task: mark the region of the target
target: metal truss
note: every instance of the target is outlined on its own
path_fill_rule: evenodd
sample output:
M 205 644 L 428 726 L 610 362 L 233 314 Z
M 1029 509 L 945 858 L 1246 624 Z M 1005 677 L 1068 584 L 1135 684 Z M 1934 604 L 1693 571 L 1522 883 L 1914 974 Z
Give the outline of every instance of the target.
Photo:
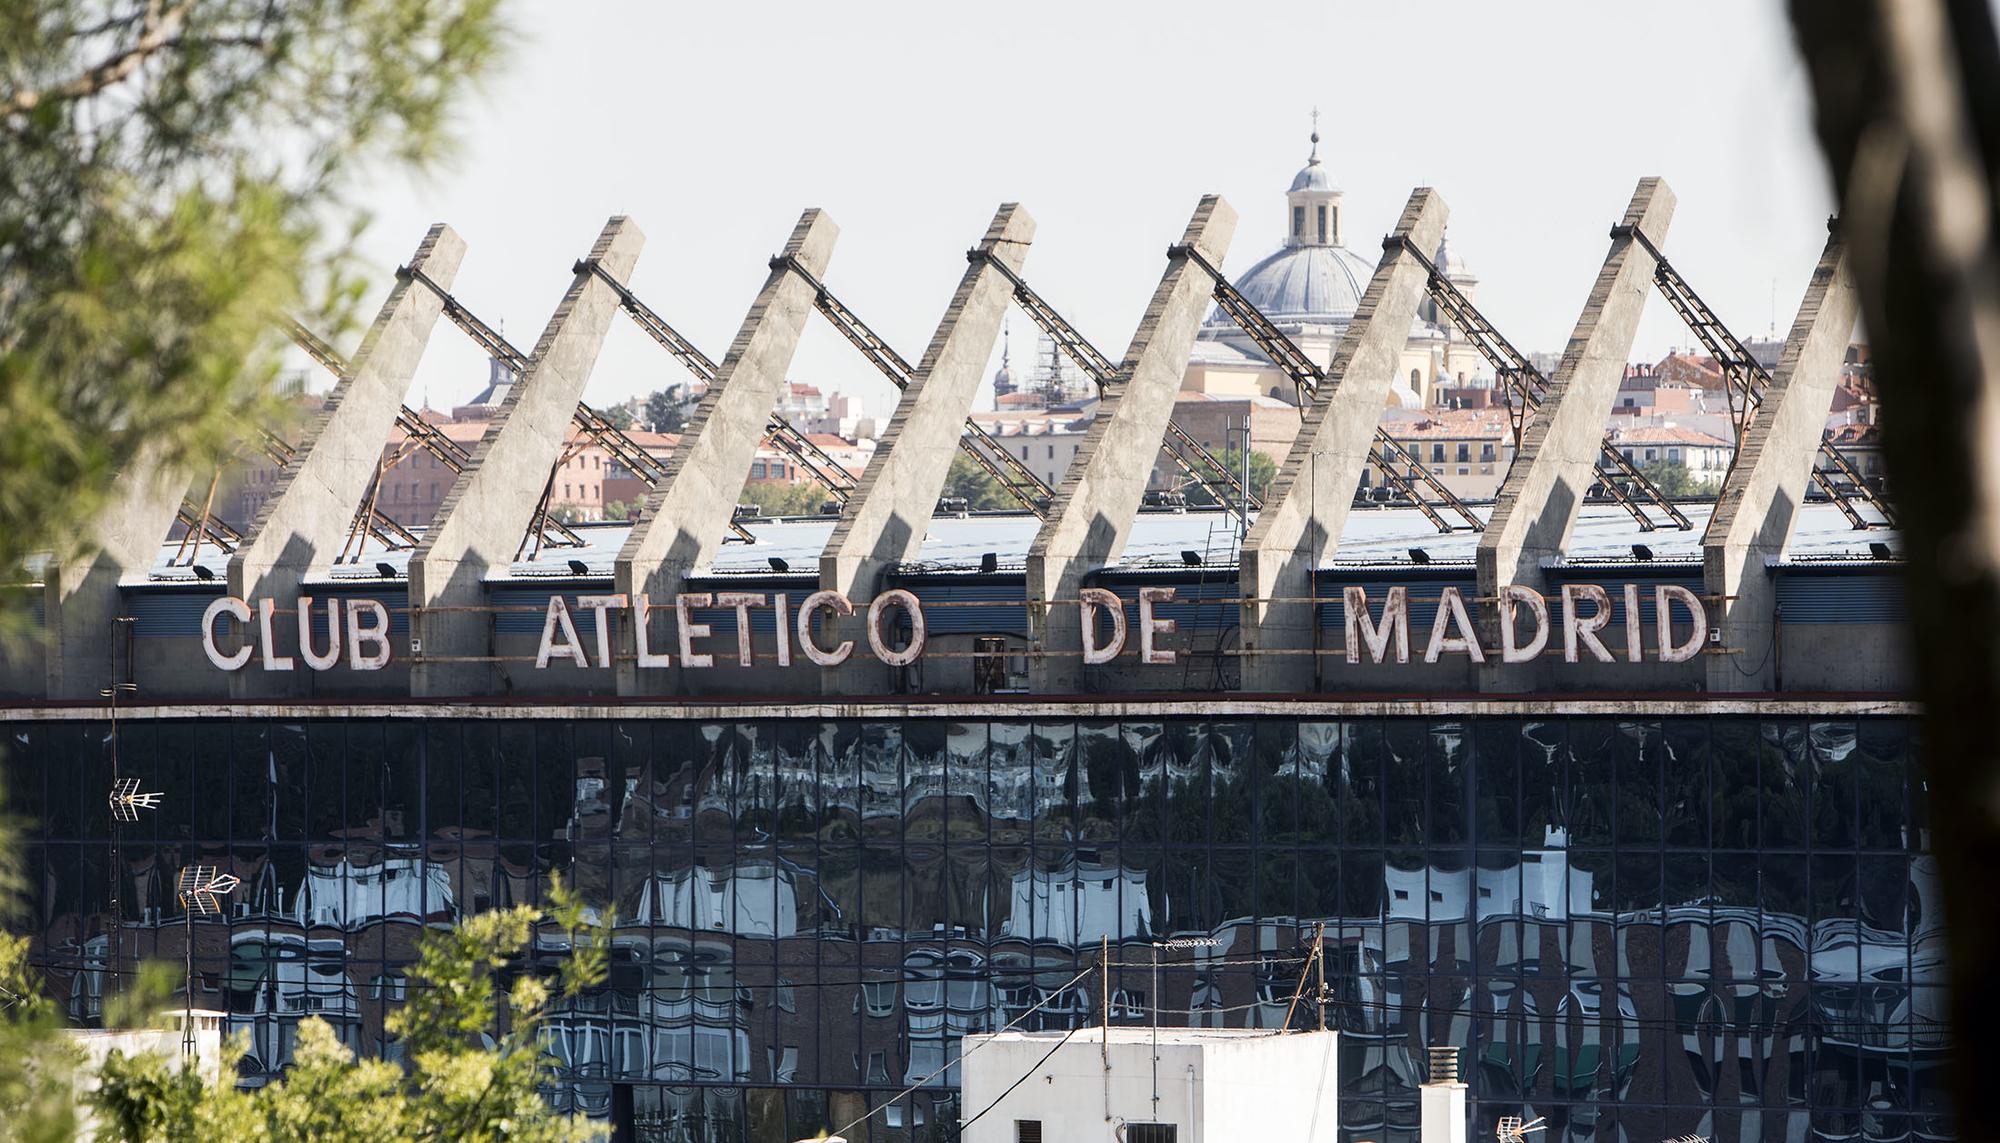
M 1292 381 L 1302 403 L 1327 380 L 1324 370 L 1236 288 L 1193 246 L 1171 246 L 1168 255 L 1183 255 L 1209 275 L 1218 305 Z M 1469 531 L 1482 532 L 1486 523 L 1409 450 L 1377 424 L 1369 456 L 1391 484 L 1421 510 L 1442 534 L 1456 529 L 1439 508 L 1455 513 Z
M 1655 260 L 1654 283 L 1690 331 L 1721 366 L 1738 450 L 1772 382 L 1770 374 L 1702 299 L 1669 260 L 1640 229 L 1622 223 L 1611 227 L 1612 237 L 1633 237 Z M 1896 525 L 1893 509 L 1830 441 L 1823 441 L 1814 459 L 1811 480 L 1840 510 L 1855 530 Z M 1880 526 L 1864 518 L 1853 501 L 1863 501 L 1883 517 Z
M 815 308 L 899 390 L 906 390 L 916 370 L 793 256 L 785 255 L 770 259 L 770 268 L 793 272 L 815 291 Z M 1010 453 L 984 428 L 968 417 L 957 447 L 977 464 L 999 485 L 1039 519 L 1047 519 L 1047 507 L 1054 495 L 1053 489 Z
M 1037 293 L 1010 267 L 983 248 L 974 248 L 967 253 L 969 263 L 990 265 L 999 271 L 1013 285 L 1015 302 L 1066 356 L 1094 380 L 1101 394 L 1115 389 L 1123 383 L 1119 368 Z M 1242 505 L 1253 511 L 1261 509 L 1261 500 L 1243 486 L 1241 480 L 1229 467 L 1169 418 L 1161 450 L 1180 469 L 1188 480 L 1204 488 L 1218 505 L 1234 513 Z
M 1522 437 L 1527 421 L 1546 398 L 1549 381 L 1474 305 L 1406 235 L 1385 239 L 1385 246 L 1398 245 L 1426 268 L 1426 291 L 1440 310 L 1467 338 L 1495 370 L 1505 398 L 1518 457 Z M 1633 517 L 1642 531 L 1654 531 L 1660 526 L 1648 513 L 1640 498 L 1667 516 L 1675 528 L 1687 531 L 1694 526 L 1682 511 L 1611 442 L 1608 433 L 1601 443 L 1598 463 L 1599 487 Z

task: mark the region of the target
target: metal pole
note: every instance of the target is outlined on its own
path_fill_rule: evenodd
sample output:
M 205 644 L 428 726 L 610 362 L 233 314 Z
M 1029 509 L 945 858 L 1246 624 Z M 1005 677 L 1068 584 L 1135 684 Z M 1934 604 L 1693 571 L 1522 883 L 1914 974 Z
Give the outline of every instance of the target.
M 1159 969 L 1160 947 L 1158 942 L 1153 942 L 1152 985 L 1152 1105 L 1153 1119 L 1158 1122 L 1158 1107 L 1160 1098 L 1158 1082 L 1158 1041 L 1160 1008 L 1159 999 Z
M 1247 540 L 1249 504 L 1250 496 L 1250 465 L 1249 461 L 1250 427 L 1249 414 L 1247 413 L 1242 432 L 1240 449 L 1241 486 L 1243 490 L 1239 505 L 1239 555 L 1243 543 Z
M 1106 1122 L 1111 1122 L 1112 1118 L 1109 1095 L 1110 1065 L 1108 1057 L 1110 990 L 1108 935 L 1101 936 L 1101 984 L 1102 1002 L 1100 1047 L 1102 1065 L 1104 1073 L 1104 1117 Z
M 1324 921 L 1316 923 L 1315 948 L 1319 1021 L 1319 1030 L 1323 1032 L 1327 1030 L 1326 1013 L 1326 990 L 1324 964 Z
M 194 978 L 194 966 L 193 943 L 194 935 L 192 901 L 184 894 L 182 900 L 184 912 L 185 930 L 184 948 L 185 966 L 184 1020 L 182 1031 L 182 1047 L 184 1056 L 191 1057 L 195 1054 L 195 1045 L 192 1020 L 192 993 Z

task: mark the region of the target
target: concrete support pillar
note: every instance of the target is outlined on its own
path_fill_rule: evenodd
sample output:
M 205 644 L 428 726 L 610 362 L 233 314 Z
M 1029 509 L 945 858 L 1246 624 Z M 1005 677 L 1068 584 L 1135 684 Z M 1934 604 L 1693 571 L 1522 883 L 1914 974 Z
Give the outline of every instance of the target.
M 773 268 L 669 462 L 659 485 L 648 495 L 640 522 L 633 528 L 616 562 L 616 591 L 629 596 L 643 592 L 658 603 L 671 604 L 687 574 L 711 561 L 727 535 L 727 528 L 749 477 L 749 470 L 786 381 L 786 375 L 804 329 L 815 310 L 815 293 L 803 278 L 784 268 Z M 824 273 L 839 229 L 823 212 L 811 208 L 800 217 L 784 250 L 816 278 Z M 619 694 L 660 693 L 671 683 L 657 670 L 642 676 L 632 656 L 636 649 L 630 624 L 620 624 Z
M 1313 569 L 1334 554 L 1384 408 L 1399 371 L 1399 363 L 1426 286 L 1427 270 L 1402 242 L 1387 242 L 1377 269 L 1335 353 L 1325 383 L 1319 388 L 1242 548 L 1240 577 L 1243 641 L 1242 688 L 1247 691 L 1302 691 L 1314 689 L 1317 609 L 1312 599 Z M 1411 195 L 1391 239 L 1407 237 L 1419 251 L 1436 250 L 1449 213 L 1444 201 L 1429 188 L 1417 188 Z
M 301 581 L 314 564 L 329 560 L 341 548 L 376 470 L 415 372 L 442 311 L 442 298 L 411 278 L 398 279 L 353 360 L 300 443 L 295 462 L 280 473 L 276 485 L 227 567 L 229 594 L 243 599 L 270 598 L 280 610 L 294 608 L 301 593 Z M 437 223 L 426 234 L 410 263 L 448 291 L 465 252 L 464 242 L 447 226 Z M 239 696 L 297 690 L 309 684 L 310 671 L 270 673 L 252 668 L 230 675 L 231 691 Z
M 1085 575 L 1118 558 L 1127 539 L 1164 438 L 1196 334 L 1210 306 L 1214 285 L 1208 274 L 1184 255 L 1170 255 L 1169 265 L 1137 329 L 1114 382 L 1107 385 L 1093 423 L 1058 490 L 1048 518 L 1030 548 L 1025 570 L 1030 630 L 1036 656 L 1030 659 L 1031 686 L 1039 694 L 1075 692 L 1083 675 L 1081 610 L 1076 602 Z M 1219 195 L 1202 198 L 1180 242 L 1196 249 L 1213 265 L 1220 265 L 1236 226 L 1237 214 Z
M 118 477 L 113 500 L 92 524 L 85 548 L 69 560 L 49 566 L 44 574 L 44 659 L 49 699 L 93 699 L 113 683 L 115 623 L 123 610 L 119 582 L 127 575 L 143 577 L 156 561 L 189 484 L 185 473 L 165 469 L 149 455 L 134 462 Z
M 1563 557 L 1589 485 L 1595 482 L 1606 425 L 1653 282 L 1655 259 L 1629 234 L 1615 237 L 1541 406 L 1529 424 L 1476 552 L 1479 597 L 1493 601 L 1505 585 L 1516 584 L 1544 590 L 1543 564 Z M 1663 179 L 1641 178 L 1622 221 L 1625 226 L 1639 228 L 1656 247 L 1662 245 L 1677 201 Z M 1533 663 L 1507 667 L 1490 664 L 1481 680 L 1485 690 L 1520 690 L 1534 687 Z M 1498 646 L 1498 607 L 1491 604 L 1482 609 L 1482 643 Z
M 511 563 L 531 522 L 552 466 L 559 460 L 577 407 L 619 304 L 611 287 L 590 272 L 578 272 L 531 354 L 526 373 L 510 391 L 408 563 L 412 637 L 421 640 L 422 654 L 413 656 L 411 692 L 418 697 L 483 693 L 494 688 L 498 664 L 465 660 L 491 654 L 491 615 L 451 610 L 485 605 L 484 578 L 489 570 Z M 644 246 L 644 234 L 628 219 L 619 215 L 607 222 L 590 255 L 613 279 L 625 280 Z
M 820 560 L 821 589 L 842 592 L 858 606 L 873 598 L 881 570 L 888 564 L 916 558 L 952 464 L 988 360 L 1013 293 L 1012 284 L 1000 270 L 984 260 L 970 263 L 854 494 L 850 498 Z M 1035 232 L 1034 220 L 1017 203 L 1002 204 L 978 247 L 1019 272 Z M 823 680 L 829 694 L 879 689 L 881 669 L 858 669 L 850 662 L 849 669 L 824 671 Z
M 1768 389 L 1740 445 L 1703 539 L 1705 585 L 1722 639 L 1723 654 L 1707 656 L 1707 689 L 1712 692 L 1769 691 L 1775 684 L 1775 585 L 1767 563 L 1785 556 L 1810 482 L 1831 402 L 1858 313 L 1858 301 L 1844 243 L 1837 229 L 1826 243 Z

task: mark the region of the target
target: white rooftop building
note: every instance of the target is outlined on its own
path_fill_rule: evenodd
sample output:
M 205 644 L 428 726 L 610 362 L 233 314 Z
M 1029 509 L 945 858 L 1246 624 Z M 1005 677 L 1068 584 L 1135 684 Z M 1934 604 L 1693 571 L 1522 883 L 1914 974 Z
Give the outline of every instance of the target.
M 1077 1030 L 1065 1043 L 1061 1032 L 1007 1032 L 966 1037 L 962 1054 L 963 1143 L 1232 1143 L 1337 1139 L 1337 1031 L 1275 1035 L 1266 1030 L 1121 1027 Z

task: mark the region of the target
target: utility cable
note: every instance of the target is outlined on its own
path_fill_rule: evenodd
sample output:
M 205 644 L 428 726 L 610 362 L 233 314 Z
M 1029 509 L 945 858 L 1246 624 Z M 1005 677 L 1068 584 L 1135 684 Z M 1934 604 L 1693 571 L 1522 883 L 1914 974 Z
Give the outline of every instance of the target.
M 948 1060 L 943 1066 L 924 1076 L 889 1099 L 833 1133 L 833 1135 L 845 1137 L 847 1132 L 867 1121 L 902 1099 L 914 1093 L 964 1059 L 992 1041 L 989 1037 L 967 1051 L 962 1051 L 956 1060 Z M 1011 1030 L 1023 1020 L 1096 970 L 1092 968 L 1081 971 L 1048 997 L 1027 1010 L 998 1031 L 1003 1032 Z M 1074 1026 L 1061 1039 L 1065 1043 L 1076 1030 Z
M 959 1125 L 959 1130 L 962 1138 L 965 1129 L 989 1112 L 1042 1067 L 1053 1054 L 1068 1042 L 1079 1028 L 1072 1028 L 1046 1053 L 1029 1069 L 1019 1077 L 991 1103 L 973 1116 Z

